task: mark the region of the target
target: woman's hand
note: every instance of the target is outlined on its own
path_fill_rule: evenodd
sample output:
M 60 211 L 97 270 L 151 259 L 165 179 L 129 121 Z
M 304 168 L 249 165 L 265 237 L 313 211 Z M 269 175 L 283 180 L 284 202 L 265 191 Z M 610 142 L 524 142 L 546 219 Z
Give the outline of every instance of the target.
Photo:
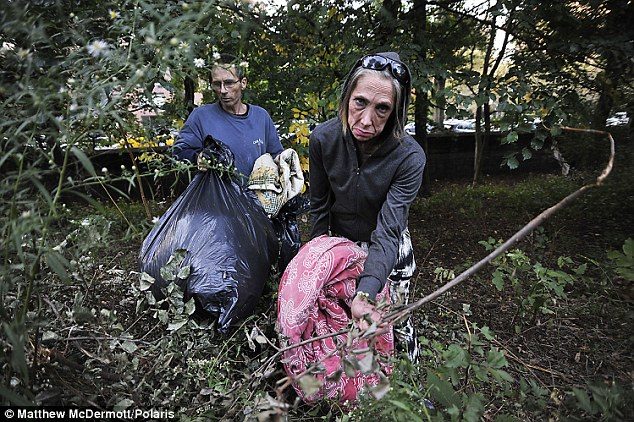
M 351 305 L 351 314 L 357 325 L 360 330 L 366 330 L 370 325 L 365 317 L 363 316 L 368 315 L 371 321 L 375 322 L 379 326 L 381 322 L 382 318 L 381 314 L 377 310 L 375 305 L 369 302 L 367 296 L 362 293 L 357 293 Z

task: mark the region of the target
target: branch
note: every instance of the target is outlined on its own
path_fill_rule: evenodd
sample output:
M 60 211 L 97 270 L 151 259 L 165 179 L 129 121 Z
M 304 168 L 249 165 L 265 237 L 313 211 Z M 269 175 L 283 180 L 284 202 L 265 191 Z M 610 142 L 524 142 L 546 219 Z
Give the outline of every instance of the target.
M 567 206 L 581 195 L 591 188 L 601 186 L 613 168 L 615 152 L 615 145 L 614 140 L 610 133 L 596 130 L 566 127 L 561 127 L 562 130 L 572 132 L 597 134 L 607 136 L 610 142 L 610 157 L 605 168 L 597 178 L 595 182 L 583 186 L 576 191 L 570 194 L 553 206 L 545 210 L 533 219 L 501 245 L 480 261 L 440 288 L 423 298 L 396 311 L 390 313 L 383 319 L 388 322 L 391 322 L 399 319 L 419 308 L 426 303 L 436 298 L 473 275 L 500 255 L 508 250 L 516 243 L 524 238 L 556 212 Z
M 509 11 L 506 23 L 507 27 L 504 31 L 505 33 L 503 43 L 498 54 L 498 56 L 490 72 L 490 76 L 491 80 L 492 80 L 505 54 L 509 39 L 513 21 L 513 16 L 515 8 Z

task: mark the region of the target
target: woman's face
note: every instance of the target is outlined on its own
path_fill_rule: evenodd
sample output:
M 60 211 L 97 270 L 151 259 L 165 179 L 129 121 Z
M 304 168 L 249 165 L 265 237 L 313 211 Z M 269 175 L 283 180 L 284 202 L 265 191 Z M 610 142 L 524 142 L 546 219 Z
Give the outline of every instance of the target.
M 348 107 L 348 125 L 354 137 L 359 141 L 368 141 L 381 134 L 394 108 L 394 96 L 393 87 L 391 81 L 382 77 L 377 73 L 376 75 L 372 74 L 366 74 L 360 77 L 350 97 Z

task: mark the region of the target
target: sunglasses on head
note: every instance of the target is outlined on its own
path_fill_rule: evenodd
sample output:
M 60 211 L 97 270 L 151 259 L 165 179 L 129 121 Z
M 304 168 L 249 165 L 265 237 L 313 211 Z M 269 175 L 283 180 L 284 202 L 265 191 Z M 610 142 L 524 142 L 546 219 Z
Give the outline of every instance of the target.
M 384 70 L 388 66 L 391 73 L 403 86 L 409 82 L 409 74 L 404 64 L 398 61 L 379 55 L 368 55 L 358 61 L 362 68 L 380 71 Z

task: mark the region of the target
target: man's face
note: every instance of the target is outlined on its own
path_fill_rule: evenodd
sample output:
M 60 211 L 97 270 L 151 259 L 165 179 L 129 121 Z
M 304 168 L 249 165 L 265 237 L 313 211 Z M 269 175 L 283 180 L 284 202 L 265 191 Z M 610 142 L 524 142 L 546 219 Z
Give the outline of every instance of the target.
M 243 90 L 246 88 L 246 78 L 238 79 L 235 67 L 224 67 L 216 66 L 212 72 L 212 87 L 218 98 L 222 107 L 227 110 L 233 109 L 237 104 L 241 102 Z
M 354 137 L 361 142 L 370 140 L 381 134 L 394 108 L 394 95 L 391 81 L 385 79 L 377 74 L 367 74 L 360 77 L 350 97 L 348 107 L 348 125 Z

